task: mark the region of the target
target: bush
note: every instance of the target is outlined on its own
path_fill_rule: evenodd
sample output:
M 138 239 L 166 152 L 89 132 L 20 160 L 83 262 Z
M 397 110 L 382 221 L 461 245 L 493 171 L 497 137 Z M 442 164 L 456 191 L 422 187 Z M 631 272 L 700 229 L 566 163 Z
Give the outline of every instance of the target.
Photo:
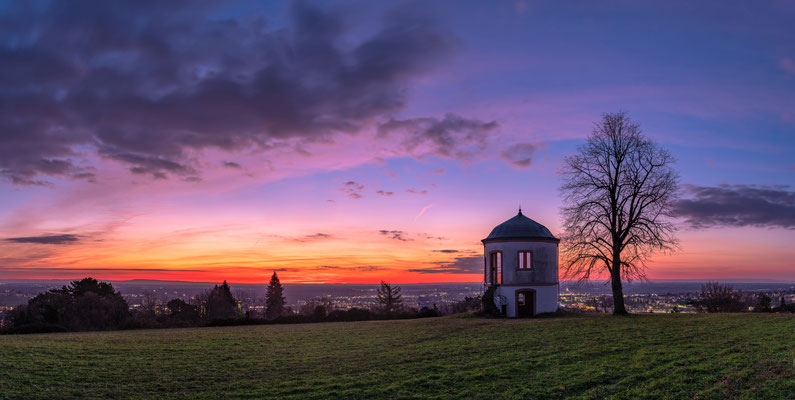
M 326 320 L 331 321 L 361 321 L 368 320 L 372 319 L 372 315 L 370 311 L 366 309 L 356 308 L 355 307 L 347 310 L 335 310 L 329 313 Z
M 492 286 L 487 289 L 481 297 L 483 307 L 482 312 L 487 315 L 495 316 L 500 315 L 500 311 L 497 307 L 494 298 L 496 287 Z
M 758 295 L 757 304 L 754 309 L 755 312 L 772 312 L 772 299 L 766 294 L 763 293 Z
M 416 317 L 419 318 L 438 317 L 441 316 L 440 312 L 435 308 L 422 307 L 420 311 L 416 314 Z
M 457 302 L 450 305 L 446 311 L 452 314 L 464 313 L 473 312 L 479 312 L 483 306 L 483 302 L 482 295 L 477 295 L 479 296 L 466 297 L 462 300 Z
M 795 313 L 795 303 L 793 303 L 787 304 L 783 295 L 780 299 L 780 303 L 779 307 L 772 309 L 772 311 L 779 312 L 786 312 Z
M 717 282 L 708 282 L 702 286 L 701 291 L 698 299 L 692 303 L 701 311 L 705 311 L 710 313 L 721 312 L 740 312 L 745 310 L 745 306 L 740 297 L 739 293 L 735 292 L 731 286 L 721 284 Z
M 13 327 L 20 327 L 30 325 L 47 329 L 46 327 L 59 326 L 71 331 L 100 330 L 108 330 L 117 329 L 123 326 L 130 315 L 127 303 L 120 294 L 113 289 L 112 285 L 88 277 L 79 281 L 74 281 L 68 286 L 42 293 L 29 300 L 27 306 L 23 307 L 13 316 Z

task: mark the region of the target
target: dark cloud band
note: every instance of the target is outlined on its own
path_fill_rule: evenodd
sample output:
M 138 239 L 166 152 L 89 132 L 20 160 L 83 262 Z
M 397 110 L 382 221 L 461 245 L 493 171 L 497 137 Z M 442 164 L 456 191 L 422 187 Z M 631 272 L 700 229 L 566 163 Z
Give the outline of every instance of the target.
M 21 243 L 42 244 L 61 245 L 66 244 L 73 244 L 79 240 L 79 236 L 72 234 L 63 234 L 59 235 L 49 235 L 43 236 L 23 237 L 19 237 L 7 238 L 4 240 L 11 242 Z
M 435 266 L 428 268 L 422 268 L 410 269 L 407 271 L 412 272 L 426 274 L 444 273 L 461 274 L 478 274 L 483 273 L 483 256 L 460 256 L 455 258 L 452 262 L 440 262 Z
M 795 192 L 788 186 L 732 185 L 720 185 L 715 187 L 684 185 L 683 187 L 686 197 L 676 202 L 675 207 L 676 216 L 682 217 L 687 225 L 694 229 L 722 226 L 731 226 L 740 227 L 744 226 L 773 227 L 795 229 Z
M 96 155 L 128 165 L 131 172 L 164 179 L 170 175 L 191 176 L 197 173 L 189 153 L 209 147 L 231 151 L 254 147 L 268 149 L 290 140 L 327 140 L 336 133 L 355 133 L 375 119 L 385 119 L 406 106 L 406 88 L 412 79 L 423 74 L 452 49 L 453 38 L 410 4 L 386 13 L 373 34 L 352 42 L 349 23 L 341 13 L 299 2 L 292 3 L 286 28 L 266 26 L 263 17 L 256 17 L 258 3 L 249 3 L 253 16 L 219 18 L 219 5 L 212 1 L 193 3 L 187 7 L 177 2 L 161 2 L 144 6 L 138 1 L 51 2 L 36 8 L 25 2 L 11 3 L 0 11 L 0 135 L 0 177 L 17 184 L 45 184 L 46 176 L 94 179 L 90 159 Z M 226 167 L 239 168 L 235 162 L 225 162 Z

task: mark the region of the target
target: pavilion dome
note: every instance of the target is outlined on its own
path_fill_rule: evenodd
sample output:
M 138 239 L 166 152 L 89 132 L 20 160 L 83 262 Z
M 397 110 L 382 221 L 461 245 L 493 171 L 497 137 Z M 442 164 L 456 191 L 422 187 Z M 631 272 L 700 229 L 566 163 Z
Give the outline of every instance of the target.
M 498 225 L 491 231 L 487 238 L 483 239 L 483 242 L 510 239 L 537 239 L 559 241 L 546 227 L 531 219 L 523 215 L 520 208 L 517 215 Z

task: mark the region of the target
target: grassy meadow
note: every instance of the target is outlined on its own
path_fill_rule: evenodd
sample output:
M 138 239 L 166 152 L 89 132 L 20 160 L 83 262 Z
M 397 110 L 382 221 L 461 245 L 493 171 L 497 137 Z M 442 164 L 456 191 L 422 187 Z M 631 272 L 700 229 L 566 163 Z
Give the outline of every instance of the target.
M 575 398 L 791 399 L 795 397 L 795 319 L 792 315 L 732 314 L 678 315 L 615 316 L 602 315 L 523 320 L 487 319 L 461 316 L 412 320 L 306 324 L 0 336 L 0 398 L 50 399 L 61 398 L 299 398 L 535 398 L 542 399 Z

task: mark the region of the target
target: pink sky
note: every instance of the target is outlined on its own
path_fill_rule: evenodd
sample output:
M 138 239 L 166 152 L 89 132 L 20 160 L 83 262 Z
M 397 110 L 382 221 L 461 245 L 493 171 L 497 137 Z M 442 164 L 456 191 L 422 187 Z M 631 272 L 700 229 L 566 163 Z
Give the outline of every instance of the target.
M 565 156 L 576 151 L 602 113 L 625 110 L 649 137 L 673 152 L 690 207 L 677 222 L 681 247 L 675 254 L 653 256 L 647 272 L 651 279 L 702 279 L 795 280 L 795 93 L 793 7 L 785 3 L 760 5 L 751 19 L 743 7 L 714 3 L 663 5 L 614 2 L 567 7 L 554 3 L 519 6 L 510 2 L 439 3 L 434 6 L 342 1 L 294 4 L 246 2 L 202 8 L 150 10 L 104 4 L 63 9 L 56 4 L 38 9 L 10 6 L 0 14 L 20 23 L 4 28 L 0 51 L 9 54 L 0 74 L 0 190 L 0 279 L 29 278 L 171 279 L 197 281 L 265 282 L 275 269 L 284 282 L 481 282 L 483 237 L 522 207 L 525 214 L 562 236 L 558 170 Z

